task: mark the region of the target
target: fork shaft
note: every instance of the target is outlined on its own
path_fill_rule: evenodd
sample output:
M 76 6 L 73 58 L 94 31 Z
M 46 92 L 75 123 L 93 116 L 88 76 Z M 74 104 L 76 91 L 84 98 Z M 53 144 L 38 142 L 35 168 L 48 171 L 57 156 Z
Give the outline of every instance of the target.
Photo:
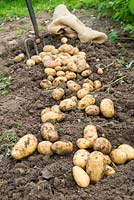
M 26 0 L 27 7 L 28 9 L 32 24 L 34 29 L 35 35 L 38 39 L 39 38 L 39 34 L 38 27 L 35 15 L 34 10 L 32 5 L 31 0 Z

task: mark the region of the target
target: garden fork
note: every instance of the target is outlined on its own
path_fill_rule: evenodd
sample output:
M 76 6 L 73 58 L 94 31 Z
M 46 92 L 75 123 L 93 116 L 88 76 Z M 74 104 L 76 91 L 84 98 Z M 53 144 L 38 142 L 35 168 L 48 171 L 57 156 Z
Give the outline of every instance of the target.
M 37 22 L 34 11 L 31 0 L 26 0 L 26 4 L 28 9 L 31 21 L 33 26 L 35 37 L 31 38 L 30 37 L 26 39 L 25 38 L 24 45 L 26 52 L 28 60 L 29 58 L 30 60 L 30 56 L 29 43 L 32 43 L 36 54 L 38 55 L 39 53 L 37 45 L 37 39 L 40 39 L 38 27 Z M 43 47 L 45 44 L 44 39 L 43 41 Z

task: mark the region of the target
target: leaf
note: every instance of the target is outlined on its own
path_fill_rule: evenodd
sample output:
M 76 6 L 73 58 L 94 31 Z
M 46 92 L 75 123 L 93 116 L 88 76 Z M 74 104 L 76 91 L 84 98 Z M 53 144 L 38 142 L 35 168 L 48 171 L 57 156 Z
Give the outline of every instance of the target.
M 129 9 L 132 14 L 134 14 L 134 0 L 130 0 L 129 3 Z

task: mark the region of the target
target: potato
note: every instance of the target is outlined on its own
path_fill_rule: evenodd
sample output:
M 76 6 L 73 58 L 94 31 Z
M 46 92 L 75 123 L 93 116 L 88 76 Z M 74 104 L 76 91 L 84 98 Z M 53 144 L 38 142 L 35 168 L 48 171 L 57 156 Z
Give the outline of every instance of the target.
M 42 59 L 42 61 L 45 56 L 46 56 L 46 52 L 43 52 L 39 53 L 39 55 Z
M 52 147 L 52 151 L 59 155 L 64 155 L 72 152 L 73 150 L 73 144 L 69 141 L 55 141 L 57 142 L 53 143 Z
M 32 134 L 28 134 L 26 135 L 19 139 L 19 140 L 12 149 L 11 153 L 12 157 L 16 159 L 17 160 L 19 160 L 30 155 L 36 150 L 38 142 L 36 137 Z
M 68 71 L 68 69 L 67 66 L 64 66 L 63 64 L 62 69 L 65 72 Z M 65 75 L 66 76 L 66 75 Z M 67 78 L 67 77 L 66 78 Z
M 104 74 L 103 73 L 103 69 L 102 68 L 98 68 L 97 73 L 100 75 Z
M 85 111 L 88 115 L 93 116 L 99 115 L 100 111 L 100 108 L 98 106 L 94 105 L 88 105 L 90 106 L 86 107 Z
M 87 77 L 91 75 L 92 71 L 88 69 L 87 69 L 83 71 L 82 70 L 81 76 L 83 77 Z
M 52 146 L 52 142 L 48 141 L 43 141 L 39 143 L 37 148 L 39 153 L 46 155 L 53 155 L 53 152 L 51 148 Z
M 57 112 L 61 112 L 59 105 L 55 105 L 51 107 L 51 111 Z
M 90 143 L 89 148 L 92 148 L 94 143 L 95 139 L 98 138 L 97 130 L 95 126 L 93 125 L 87 125 L 84 130 L 84 139 L 85 137 L 88 141 L 89 140 Z
M 73 61 L 69 62 L 68 61 L 67 68 L 68 70 L 72 72 L 77 72 L 78 70 L 77 66 L 76 65 Z
M 84 79 L 83 83 L 83 87 L 84 87 L 84 83 L 87 83 L 93 86 L 94 85 L 93 81 L 87 78 L 88 79 Z
M 66 37 L 62 37 L 61 39 L 61 43 L 65 44 L 66 42 L 67 44 L 68 39 Z
M 45 45 L 43 49 L 44 52 L 50 52 L 55 49 L 55 46 L 51 45 Z
M 89 93 L 89 89 L 87 88 L 83 88 L 79 90 L 78 89 L 77 96 L 80 100 L 81 99 Z
M 94 83 L 94 88 L 97 89 L 101 88 L 102 86 L 101 82 L 99 80 L 95 80 Z
M 76 107 L 77 103 L 76 100 L 75 100 L 72 98 L 67 98 L 69 99 L 64 99 L 64 100 L 60 102 L 59 107 L 61 108 L 59 109 L 63 111 L 67 111 L 71 110 Z
M 81 86 L 84 88 L 87 88 L 89 92 L 90 92 L 94 91 L 94 87 L 89 83 L 85 83 Z
M 52 85 L 51 81 L 47 80 L 48 79 L 43 79 L 40 83 L 40 85 L 43 89 L 47 89 L 52 87 Z
M 43 58 L 43 63 L 46 68 L 56 68 L 58 65 L 59 67 L 61 63 L 59 62 L 61 61 L 51 60 L 47 59 L 49 60 L 44 60 Z M 57 69 L 55 69 L 55 70 L 56 70 Z
M 79 84 L 71 80 L 70 80 L 68 81 L 67 82 L 67 86 L 69 90 L 73 92 L 77 92 L 81 87 Z
M 50 141 L 50 142 L 54 142 L 58 140 L 59 136 L 58 138 L 58 133 L 55 128 L 53 124 L 51 123 L 44 123 L 41 127 L 41 134 L 44 139 Z
M 25 58 L 25 57 L 24 53 L 20 53 L 19 55 L 15 56 L 14 61 L 16 62 L 20 62 L 24 60 Z
M 49 68 L 45 68 L 44 71 L 45 72 L 47 76 L 55 76 L 56 74 L 56 73 L 55 69 Z
M 55 79 L 53 82 L 53 86 L 57 86 L 61 85 L 61 84 L 66 82 L 67 81 L 66 77 L 62 76 L 60 76 L 56 78 Z
M 60 122 L 61 121 L 65 118 L 65 114 L 60 111 L 57 107 L 57 105 L 55 111 L 53 108 L 53 110 L 49 108 L 44 109 L 41 113 L 41 119 L 43 123 L 47 122 L 48 121 Z
M 113 117 L 115 112 L 114 111 L 114 104 L 112 100 L 110 99 L 109 99 L 106 98 L 102 100 L 100 104 L 100 110 L 103 116 L 107 118 L 112 118 Z
M 78 54 L 79 53 L 79 49 L 76 47 L 74 47 L 73 50 L 73 54 Z
M 48 76 L 47 79 L 48 80 L 52 82 L 53 80 L 54 82 L 54 77 L 52 76 Z
M 79 58 L 75 63 L 77 67 L 77 72 L 80 73 L 87 69 L 87 64 L 85 59 L 81 58 Z
M 58 66 L 56 66 L 55 69 L 57 71 L 62 71 L 63 69 L 60 65 Z
M 87 173 L 90 177 L 91 182 L 96 183 L 102 178 L 104 171 L 104 163 L 103 158 L 102 156 L 98 154 L 92 155 L 92 153 L 91 153 L 88 158 L 86 166 L 86 171 Z
M 89 187 L 88 186 L 90 183 L 90 178 L 86 172 L 80 167 L 78 166 L 74 166 L 73 169 L 73 175 L 74 179 L 78 186 L 82 187 L 83 188 Z
M 128 158 L 126 153 L 120 149 L 115 149 L 111 151 L 110 156 L 112 160 L 115 164 L 120 164 L 118 165 L 123 164 L 127 161 Z
M 89 95 L 84 96 L 78 103 L 78 108 L 79 110 L 83 110 L 90 105 L 93 105 L 95 102 L 95 98 L 91 95 L 87 94 Z
M 96 139 L 94 143 L 93 148 L 95 151 L 99 151 L 103 153 L 104 154 L 109 154 L 111 152 L 112 146 L 109 140 L 105 138 L 101 137 L 100 137 Z
M 131 146 L 127 144 L 123 144 L 119 146 L 118 149 L 119 149 L 126 153 L 128 161 L 129 160 L 134 160 L 134 148 Z
M 62 45 L 58 48 L 60 52 L 66 52 L 72 55 L 73 53 L 73 46 L 68 44 L 64 44 Z
M 79 138 L 78 140 L 77 138 L 76 145 L 81 149 L 85 149 L 90 148 L 90 141 L 88 139 L 84 138 Z
M 103 153 L 104 160 L 104 164 L 110 165 L 111 164 L 111 160 L 109 156 L 108 155 L 104 155 Z
M 54 89 L 52 93 L 52 97 L 56 100 L 59 100 L 63 98 L 61 97 L 63 97 L 65 93 L 63 89 L 61 88 L 58 88 Z
M 35 61 L 35 64 L 39 64 L 42 63 L 42 58 L 40 56 L 36 55 L 32 56 L 31 59 Z
M 54 55 L 56 55 L 60 52 L 59 51 L 58 49 L 54 49 L 50 52 Z
M 75 79 L 76 78 L 76 74 L 74 72 L 66 71 L 66 76 L 67 80 Z
M 86 166 L 87 160 L 90 153 L 86 150 L 84 149 L 80 149 L 76 152 L 75 153 L 73 157 L 73 164 L 76 166 L 78 166 L 84 169 Z
M 110 166 L 109 165 L 105 165 L 104 173 L 106 176 L 110 176 L 116 173 L 114 169 Z
M 86 53 L 81 51 L 78 53 L 78 57 L 79 56 L 83 58 L 86 58 Z
M 59 76 L 65 76 L 65 72 L 63 71 L 57 71 L 56 75 Z
M 35 61 L 31 59 L 29 59 L 26 61 L 26 65 L 29 67 L 31 67 L 35 65 Z

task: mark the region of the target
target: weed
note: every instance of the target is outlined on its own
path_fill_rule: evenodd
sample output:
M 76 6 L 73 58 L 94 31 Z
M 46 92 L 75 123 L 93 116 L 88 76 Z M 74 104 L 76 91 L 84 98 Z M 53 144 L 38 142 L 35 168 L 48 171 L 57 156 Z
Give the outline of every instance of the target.
M 11 155 L 11 149 L 15 144 L 17 140 L 17 137 L 15 131 L 11 129 L 10 129 L 8 130 L 7 130 L 3 133 L 2 134 L 0 137 L 0 150 L 2 153 L 3 151 L 6 156 Z
M 121 56 L 117 59 L 117 63 L 123 65 L 125 64 L 125 60 L 123 56 Z
M 108 37 L 109 41 L 113 43 L 117 43 L 118 41 L 118 35 L 116 31 L 111 31 L 113 32 L 109 33 Z
M 1 70 L 0 73 L 0 93 L 1 95 L 5 95 L 9 93 L 10 92 L 9 87 L 9 86 L 11 83 L 11 76 L 9 76 L 5 75 Z
M 123 85 L 125 82 L 126 74 L 125 76 L 122 72 L 118 71 L 116 76 L 116 80 L 112 82 L 112 84 L 116 83 L 120 83 L 118 84 Z
M 134 60 L 131 60 L 126 66 L 126 68 L 130 70 L 134 70 Z
M 17 121 L 19 122 L 16 122 L 16 128 L 18 128 L 18 129 L 23 127 L 24 126 L 22 122 L 21 121 Z
M 16 34 L 19 35 L 23 35 L 23 34 L 28 32 L 28 29 L 17 29 Z

